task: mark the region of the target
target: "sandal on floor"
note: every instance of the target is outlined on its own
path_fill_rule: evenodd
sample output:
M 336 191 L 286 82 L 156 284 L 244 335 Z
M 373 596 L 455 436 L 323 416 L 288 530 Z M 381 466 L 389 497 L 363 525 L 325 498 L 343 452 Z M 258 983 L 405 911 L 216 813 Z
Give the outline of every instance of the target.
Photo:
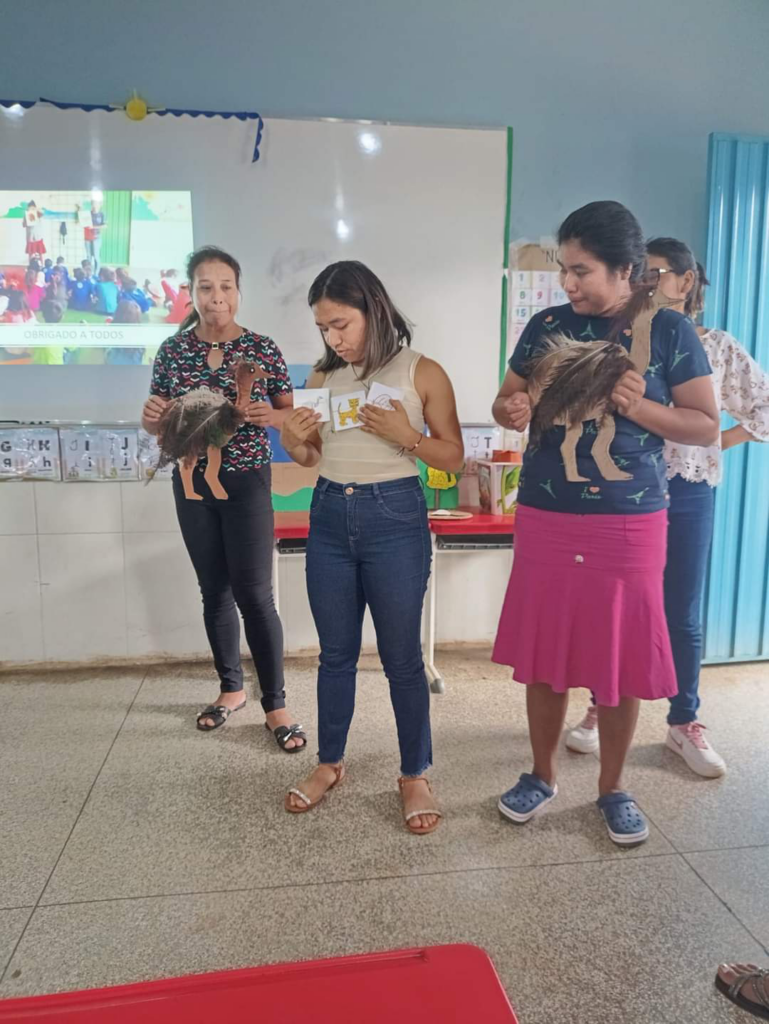
M 295 723 L 289 726 L 279 726 L 273 730 L 265 721 L 265 727 L 274 737 L 279 747 L 285 752 L 291 754 L 297 753 L 307 748 L 307 737 L 301 725 Z M 293 739 L 300 739 L 304 741 L 301 746 L 287 747 L 286 743 Z
M 736 965 L 722 965 L 735 975 L 736 980 L 730 985 L 721 978 L 720 974 L 716 975 L 715 984 L 718 989 L 728 999 L 742 1009 L 758 1018 L 769 1020 L 769 970 L 757 968 L 753 965 L 744 965 L 749 969 L 743 973 L 739 972 Z M 751 980 L 753 984 L 753 990 L 755 998 L 751 999 L 742 994 L 742 989 Z
M 597 805 L 601 813 L 612 841 L 619 845 L 630 845 L 644 842 L 649 836 L 649 830 L 647 822 L 642 812 L 631 795 L 626 792 L 619 791 L 609 793 L 597 799 Z
M 319 805 L 330 791 L 342 782 L 345 776 L 345 767 L 343 762 L 336 766 L 330 765 L 324 765 L 332 770 L 335 775 L 334 781 L 330 784 L 324 793 L 317 799 L 313 801 L 303 792 L 297 788 L 291 788 L 286 795 L 284 802 L 285 810 L 291 813 L 298 814 L 305 813 L 313 809 Z M 304 806 L 297 807 L 292 805 L 290 799 L 291 794 L 297 796 L 304 802 Z
M 247 702 L 244 700 L 241 704 L 233 708 L 229 708 L 223 705 L 208 705 L 202 712 L 197 715 L 197 728 L 203 731 L 212 731 L 222 726 L 233 712 L 240 710 L 245 707 Z M 205 725 L 201 724 L 204 718 L 211 718 L 215 721 L 213 725 Z
M 415 835 L 426 835 L 431 833 L 437 829 L 440 824 L 440 820 L 443 816 L 442 812 L 436 808 L 416 810 L 410 812 L 406 815 L 404 807 L 404 819 L 407 827 L 410 832 Z M 429 780 L 423 777 L 399 777 L 398 783 L 402 799 L 404 786 L 410 782 L 425 782 L 429 792 L 432 796 L 432 787 Z M 412 819 L 417 817 L 431 815 L 439 819 L 430 826 L 425 826 L 419 827 L 412 824 Z
M 557 796 L 558 790 L 557 784 L 551 787 L 535 774 L 531 773 L 522 773 L 517 784 L 501 796 L 498 802 L 498 809 L 504 816 L 518 824 L 523 824 L 527 822 L 537 814 Z

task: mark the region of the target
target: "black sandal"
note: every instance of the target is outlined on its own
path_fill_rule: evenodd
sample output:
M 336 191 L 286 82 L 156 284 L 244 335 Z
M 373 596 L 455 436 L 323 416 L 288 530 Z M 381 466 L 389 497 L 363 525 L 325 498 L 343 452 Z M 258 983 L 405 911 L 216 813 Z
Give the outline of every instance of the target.
M 273 731 L 267 722 L 265 727 L 274 737 L 279 747 L 285 752 L 291 754 L 297 753 L 307 748 L 307 737 L 301 725 L 295 723 L 289 726 L 279 726 Z M 304 741 L 301 746 L 287 747 L 286 743 L 293 739 L 300 739 Z
M 203 731 L 212 731 L 222 726 L 233 712 L 240 710 L 245 707 L 247 702 L 245 700 L 233 709 L 222 705 L 208 705 L 202 712 L 197 715 L 197 728 Z M 206 718 L 211 718 L 215 721 L 213 725 L 205 725 L 201 724 L 202 720 Z

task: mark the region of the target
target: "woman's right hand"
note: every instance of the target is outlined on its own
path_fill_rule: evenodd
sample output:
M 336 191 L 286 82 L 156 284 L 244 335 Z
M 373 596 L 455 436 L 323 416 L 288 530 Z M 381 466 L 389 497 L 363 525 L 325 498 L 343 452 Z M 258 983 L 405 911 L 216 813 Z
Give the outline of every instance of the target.
M 304 407 L 296 409 L 284 419 L 280 435 L 281 444 L 287 452 L 297 448 L 306 442 L 315 431 L 322 416 L 308 408 Z
M 143 406 L 142 415 L 142 420 L 151 425 L 156 425 L 159 421 L 163 413 L 170 403 L 171 400 L 163 398 L 159 396 L 150 396 Z
M 525 431 L 529 424 L 532 418 L 531 400 L 528 394 L 524 392 L 518 392 L 505 399 L 503 407 L 508 417 L 511 429 L 521 433 Z

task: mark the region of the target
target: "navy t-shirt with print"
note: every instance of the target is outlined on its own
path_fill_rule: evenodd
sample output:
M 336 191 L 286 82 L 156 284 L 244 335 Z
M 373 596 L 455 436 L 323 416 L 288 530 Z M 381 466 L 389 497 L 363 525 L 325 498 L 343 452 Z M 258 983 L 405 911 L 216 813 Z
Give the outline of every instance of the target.
M 252 386 L 251 401 L 266 401 L 268 397 L 291 394 L 293 389 L 285 361 L 276 344 L 269 338 L 244 330 L 239 338 L 225 346 L 222 366 L 213 370 L 208 364 L 209 346 L 197 338 L 193 328 L 167 339 L 161 345 L 154 361 L 150 394 L 172 400 L 202 386 L 221 393 L 234 402 L 237 395 L 231 363 L 236 358 L 243 358 L 256 363 L 271 375 L 268 379 L 256 379 Z M 271 462 L 272 452 L 267 429 L 253 424 L 243 424 L 222 451 L 222 466 L 225 471 L 243 472 L 257 469 Z
M 560 448 L 565 436 L 565 427 L 559 426 L 545 432 L 537 446 L 530 445 L 525 452 L 519 492 L 519 504 L 547 511 L 578 514 L 642 514 L 660 511 L 668 507 L 663 439 L 616 413 L 616 435 L 610 449 L 613 460 L 625 472 L 633 475 L 629 481 L 605 481 L 590 453 L 598 431 L 594 421 L 585 422 L 577 448 L 578 474 L 588 479 L 588 483 L 567 481 Z M 646 398 L 668 406 L 672 400 L 671 389 L 692 379 L 711 374 L 711 368 L 699 337 L 691 320 L 669 309 L 660 309 L 652 320 L 650 365 L 646 373 Z M 530 363 L 543 339 L 549 334 L 560 332 L 582 342 L 607 339 L 612 323 L 612 319 L 580 315 L 568 304 L 543 310 L 529 321 L 510 360 L 510 369 L 520 376 L 527 377 Z M 628 331 L 618 338 L 629 351 L 632 346 Z

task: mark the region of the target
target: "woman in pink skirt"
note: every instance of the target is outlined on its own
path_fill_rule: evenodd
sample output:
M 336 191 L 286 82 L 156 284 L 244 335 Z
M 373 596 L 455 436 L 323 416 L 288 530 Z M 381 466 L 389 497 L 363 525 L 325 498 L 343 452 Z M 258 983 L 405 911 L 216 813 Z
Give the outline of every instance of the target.
M 663 452 L 664 438 L 686 444 L 709 445 L 719 436 L 719 418 L 709 377 L 711 369 L 692 321 L 669 309 L 658 309 L 649 330 L 631 329 L 631 306 L 644 282 L 647 255 L 640 226 L 628 209 L 615 202 L 596 202 L 577 210 L 562 223 L 558 236 L 561 279 L 570 303 L 535 314 L 520 338 L 493 409 L 495 421 L 508 428 L 524 430 L 532 415 L 526 386 L 531 364 L 544 337 L 563 332 L 578 341 L 617 339 L 628 351 L 635 368 L 624 375 L 613 392 L 616 433 L 609 450 L 613 480 L 605 479 L 593 456 L 596 425 L 586 421 L 576 452 L 576 470 L 568 480 L 562 454 L 564 427 L 550 429 L 526 451 L 519 495 L 514 566 L 501 616 L 493 659 L 513 667 L 515 680 L 527 685 L 527 707 L 534 765 L 499 801 L 499 811 L 518 824 L 528 821 L 556 797 L 556 755 L 567 709 L 569 688 L 592 688 L 597 700 L 601 756 L 598 806 L 613 842 L 625 845 L 643 842 L 649 835 L 646 820 L 630 794 L 622 790 L 622 773 L 637 721 L 640 701 L 674 696 L 676 680 L 664 609 L 663 574 L 665 564 L 668 497 Z

